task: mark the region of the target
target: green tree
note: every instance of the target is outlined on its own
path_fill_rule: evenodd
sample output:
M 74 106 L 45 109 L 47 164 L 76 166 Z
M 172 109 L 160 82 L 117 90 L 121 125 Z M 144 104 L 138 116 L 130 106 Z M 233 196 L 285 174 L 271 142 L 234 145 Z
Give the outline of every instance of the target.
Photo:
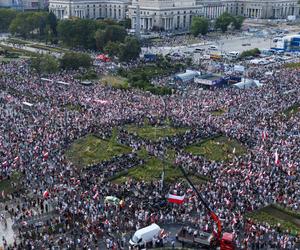
M 16 17 L 11 23 L 9 29 L 11 33 L 15 35 L 17 34 L 25 38 L 28 37 L 29 34 L 32 29 L 31 24 L 28 22 L 27 21 L 28 15 L 31 13 L 19 13 Z
M 11 33 L 15 35 L 19 35 L 25 38 L 30 37 L 34 37 L 34 36 L 40 39 L 44 38 L 47 23 L 46 22 L 48 14 L 47 12 L 25 12 L 23 13 L 18 13 L 11 23 L 9 29 Z
M 104 49 L 104 48 L 108 42 L 123 42 L 127 34 L 127 33 L 124 27 L 117 25 L 108 25 L 104 30 L 98 29 L 95 34 L 96 46 L 97 48 L 101 50 Z
M 200 34 L 204 35 L 207 34 L 208 30 L 209 24 L 208 20 L 202 17 L 196 16 L 194 16 L 192 20 L 191 26 L 190 30 L 191 32 L 195 37 L 199 35 Z
M 82 47 L 86 49 L 94 49 L 95 47 L 95 32 L 97 28 L 97 24 L 94 20 L 80 19 L 75 19 L 73 20 L 65 20 L 59 21 L 57 28 L 58 36 L 61 41 L 67 46 L 72 47 Z
M 12 9 L 0 9 L 0 32 L 7 32 L 9 31 L 9 27 L 14 18 L 17 16 L 17 11 L 16 11 Z
M 57 35 L 57 19 L 54 13 L 51 11 L 48 16 L 47 20 L 47 24 L 49 25 L 51 32 L 55 38 Z
M 108 54 L 110 56 L 117 56 L 119 55 L 120 47 L 120 43 L 116 42 L 113 42 L 109 41 L 104 48 L 104 52 Z
M 141 47 L 140 43 L 138 39 L 134 37 L 127 36 L 125 39 L 124 43 L 120 44 L 119 59 L 122 61 L 129 61 L 138 58 L 141 51 Z
M 80 67 L 84 68 L 88 68 L 92 65 L 92 61 L 91 56 L 85 53 L 81 53 L 69 52 L 70 53 L 65 53 L 60 62 L 61 67 L 64 69 L 79 69 Z
M 217 18 L 215 24 L 216 29 L 222 29 L 220 30 L 224 33 L 227 31 L 228 27 L 233 21 L 233 16 L 226 12 L 224 13 Z
M 237 17 L 233 17 L 233 25 L 235 30 L 240 30 L 242 26 L 245 19 L 243 16 L 235 16 Z
M 119 22 L 120 25 L 122 26 L 126 29 L 131 29 L 131 19 L 127 18 L 126 19 Z
M 59 67 L 59 63 L 57 59 L 56 60 L 53 56 L 47 55 L 40 55 L 36 57 L 32 57 L 31 60 L 30 65 L 32 69 L 34 69 L 39 76 L 43 74 L 53 73 L 57 72 Z
M 104 48 L 107 42 L 106 43 L 106 39 L 105 30 L 104 30 L 98 29 L 100 30 L 97 30 L 95 34 L 96 48 L 101 50 L 102 49 Z
M 248 50 L 242 52 L 240 56 L 240 58 L 250 57 L 251 56 L 255 57 L 259 55 L 260 55 L 261 51 L 257 48 L 252 49 Z

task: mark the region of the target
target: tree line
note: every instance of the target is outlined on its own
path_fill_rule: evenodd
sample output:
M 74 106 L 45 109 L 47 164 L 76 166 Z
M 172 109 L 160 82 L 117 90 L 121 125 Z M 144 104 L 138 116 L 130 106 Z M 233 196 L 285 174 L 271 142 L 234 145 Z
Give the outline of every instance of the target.
M 58 59 L 52 56 L 47 54 L 45 55 L 39 55 L 39 54 L 31 58 L 30 63 L 31 68 L 36 71 L 37 74 L 40 75 L 46 74 L 53 73 L 57 72 L 60 69 L 72 70 L 76 70 L 82 68 L 88 68 L 92 66 L 92 59 L 90 55 L 85 53 L 71 52 L 69 52 L 64 54 L 62 58 Z
M 234 16 L 226 12 L 225 12 L 216 19 L 214 23 L 214 28 L 218 30 L 220 30 L 224 33 L 226 32 L 231 25 L 236 30 L 242 29 L 241 28 L 245 18 L 241 16 Z M 203 35 L 207 34 L 209 30 L 210 24 L 209 20 L 203 17 L 198 16 L 194 16 L 192 20 L 190 31 L 195 37 L 199 35 L 199 34 Z
M 94 50 L 100 50 L 112 56 L 117 56 L 122 61 L 128 61 L 137 58 L 140 53 L 140 42 L 134 37 L 128 36 L 126 29 L 131 25 L 129 20 L 118 22 L 111 20 L 95 20 L 74 18 L 66 20 L 57 20 L 55 15 L 51 12 L 50 13 L 42 11 L 38 12 L 18 12 L 14 10 L 6 9 L 0 9 L 0 32 L 9 32 L 16 36 L 26 39 L 35 39 L 49 43 L 55 44 L 59 43 L 67 47 Z

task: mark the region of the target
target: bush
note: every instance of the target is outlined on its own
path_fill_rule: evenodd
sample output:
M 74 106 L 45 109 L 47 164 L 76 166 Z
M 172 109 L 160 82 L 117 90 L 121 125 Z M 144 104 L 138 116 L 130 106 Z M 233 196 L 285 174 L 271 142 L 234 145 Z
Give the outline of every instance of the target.
M 65 54 L 64 55 L 60 62 L 61 66 L 61 68 L 66 69 L 79 69 L 80 67 L 84 68 L 88 68 L 92 65 L 92 61 L 91 57 L 87 54 L 85 53 L 81 53 L 69 52 Z
M 240 58 L 244 58 L 252 56 L 255 57 L 261 54 L 260 50 L 257 48 L 254 49 L 248 50 L 242 52 L 240 56 Z
M 98 77 L 97 73 L 93 70 L 89 70 L 89 71 L 81 75 L 77 75 L 76 78 L 82 80 L 93 80 L 98 79 Z

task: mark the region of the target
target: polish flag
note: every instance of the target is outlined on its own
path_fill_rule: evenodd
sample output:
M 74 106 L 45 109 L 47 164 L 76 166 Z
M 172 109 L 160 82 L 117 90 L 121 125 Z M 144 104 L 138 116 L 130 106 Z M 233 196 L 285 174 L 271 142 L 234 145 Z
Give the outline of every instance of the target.
M 49 196 L 49 192 L 47 190 L 43 192 L 43 196 L 46 200 Z
M 49 153 L 45 151 L 42 152 L 43 158 L 43 160 L 47 160 L 49 155 Z
M 262 141 L 265 141 L 268 137 L 268 132 L 264 130 L 262 133 Z
M 93 199 L 97 199 L 99 195 L 99 194 L 98 190 L 93 197 Z
M 278 165 L 279 165 L 280 161 L 279 160 L 279 156 L 277 150 L 276 151 L 274 155 L 275 159 L 275 164 Z
M 185 195 L 181 196 L 170 194 L 169 193 L 167 197 L 168 201 L 168 202 L 178 204 L 183 204 L 185 197 Z

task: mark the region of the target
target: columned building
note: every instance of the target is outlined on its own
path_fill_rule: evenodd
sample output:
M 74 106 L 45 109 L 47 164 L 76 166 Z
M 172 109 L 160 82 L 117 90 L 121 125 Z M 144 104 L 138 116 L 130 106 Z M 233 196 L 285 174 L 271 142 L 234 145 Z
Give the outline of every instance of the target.
M 132 28 L 135 29 L 137 24 L 137 17 L 141 18 L 140 19 L 140 29 L 143 30 L 159 30 L 159 29 L 167 31 L 180 30 L 185 30 L 190 27 L 193 16 L 198 16 L 203 14 L 202 5 L 197 5 L 195 0 L 186 0 L 182 1 L 174 0 L 133 0 L 132 5 L 128 7 L 129 18 L 131 18 L 132 24 Z M 136 6 L 139 5 L 139 8 Z
M 226 12 L 226 5 L 220 0 L 197 0 L 197 3 L 203 5 L 203 16 L 208 19 L 215 19 L 225 12 Z
M 129 5 L 128 10 L 129 17 L 132 21 L 132 28 L 134 29 L 138 23 L 136 20 L 138 15 L 140 18 L 140 30 L 147 30 L 160 29 L 168 31 L 188 29 L 191 23 L 192 17 L 199 15 L 209 19 L 215 19 L 225 12 L 235 15 L 240 15 L 249 18 L 274 19 L 283 19 L 290 15 L 300 16 L 298 0 L 133 0 L 131 5 Z M 139 16 L 137 13 L 137 6 L 139 6 Z
M 51 11 L 56 15 L 58 19 L 63 19 L 73 17 L 85 18 L 90 19 L 107 19 L 122 20 L 126 18 L 126 12 L 129 4 L 129 0 L 49 0 L 49 11 Z
M 288 17 L 286 16 L 293 15 L 298 16 L 300 15 L 299 11 L 299 7 L 298 0 L 222 0 L 226 7 L 226 11 L 234 15 L 240 15 L 248 18 L 269 19 L 284 19 Z

